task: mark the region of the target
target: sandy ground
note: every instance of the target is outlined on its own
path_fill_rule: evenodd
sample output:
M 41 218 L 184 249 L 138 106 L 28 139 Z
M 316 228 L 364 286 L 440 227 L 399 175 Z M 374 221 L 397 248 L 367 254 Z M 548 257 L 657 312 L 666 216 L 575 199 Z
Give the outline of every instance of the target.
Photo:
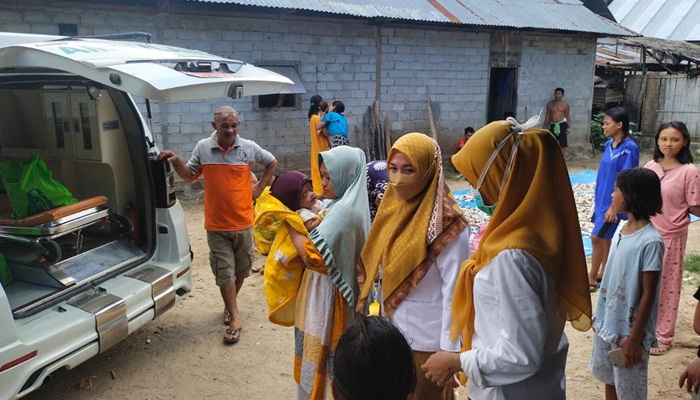
M 184 202 L 191 242 L 195 255 L 193 266 L 194 291 L 173 309 L 144 327 L 113 348 L 73 369 L 57 371 L 46 385 L 26 398 L 31 400 L 48 399 L 181 399 L 293 399 L 295 395 L 292 367 L 293 329 L 273 325 L 266 320 L 267 312 L 262 290 L 262 275 L 254 274 L 246 281 L 239 298 L 244 327 L 240 343 L 232 346 L 223 345 L 222 302 L 208 266 L 206 237 L 203 228 L 202 203 L 195 198 Z M 693 360 L 700 340 L 692 330 L 692 319 L 696 301 L 691 297 L 700 282 L 695 276 L 689 276 L 684 283 L 677 326 L 676 345 L 667 355 L 651 358 L 649 381 L 649 398 L 653 400 L 686 399 L 691 397 L 677 388 L 678 376 L 689 362 Z M 566 332 L 570 341 L 567 369 L 568 399 L 603 399 L 603 385 L 592 378 L 588 370 L 592 332 L 577 332 L 567 325 Z M 700 254 L 700 222 L 691 225 L 687 253 Z M 596 160 L 569 163 L 572 171 L 597 166 Z M 450 180 L 450 186 L 455 190 L 467 187 L 464 181 Z M 262 264 L 265 260 L 259 254 L 255 264 Z M 466 399 L 464 389 L 460 389 L 460 399 Z M 594 305 L 597 298 L 596 293 L 592 299 Z

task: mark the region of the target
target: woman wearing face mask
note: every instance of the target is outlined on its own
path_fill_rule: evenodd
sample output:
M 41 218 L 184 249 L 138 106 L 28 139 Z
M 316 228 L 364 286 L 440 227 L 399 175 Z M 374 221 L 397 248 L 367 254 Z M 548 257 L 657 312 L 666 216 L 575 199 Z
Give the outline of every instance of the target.
M 459 351 L 459 341 L 449 339 L 452 297 L 460 263 L 469 257 L 469 231 L 467 222 L 444 181 L 440 150 L 435 140 L 421 133 L 411 133 L 401 137 L 390 150 L 388 159 L 389 183 L 362 252 L 358 275 L 361 291 L 358 310 L 362 309 L 377 278 L 381 279 L 379 298 L 383 315 L 390 317 L 403 333 L 410 344 L 419 367 L 430 355 L 439 350 L 455 352 Z M 417 375 L 417 385 L 411 399 L 453 399 L 452 388 L 441 388 L 429 381 L 422 372 Z
M 543 129 L 526 129 L 538 123 L 529 121 L 521 127 L 514 119 L 492 123 L 479 130 L 452 159 L 456 168 L 475 188 L 480 195 L 483 209 L 492 211 L 492 216 L 476 251 L 461 267 L 454 294 L 452 338 L 462 335 L 463 345 L 461 354 L 438 352 L 422 367 L 427 377 L 439 384 L 452 384 L 456 372 L 464 371 L 468 379 L 468 394 L 471 399 L 525 399 L 565 399 L 565 370 L 568 341 L 563 331 L 566 320 L 572 321 L 574 328 L 585 331 L 591 327 L 591 304 L 587 284 L 586 264 L 574 198 L 563 156 L 554 137 Z

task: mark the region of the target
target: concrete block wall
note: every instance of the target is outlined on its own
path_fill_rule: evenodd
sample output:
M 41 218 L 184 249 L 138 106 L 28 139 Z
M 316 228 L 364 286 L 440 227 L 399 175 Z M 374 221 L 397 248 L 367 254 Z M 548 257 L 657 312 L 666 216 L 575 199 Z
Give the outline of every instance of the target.
M 351 142 L 356 143 L 356 138 L 352 138 L 353 128 L 362 124 L 361 114 L 374 101 L 374 29 L 362 24 L 311 23 L 295 21 L 246 18 L 226 18 L 165 15 L 159 17 L 159 42 L 182 47 L 195 48 L 233 59 L 237 59 L 259 65 L 288 65 L 295 66 L 308 93 L 299 96 L 298 107 L 288 108 L 258 109 L 256 98 L 247 97 L 240 100 L 216 100 L 212 103 L 212 110 L 224 102 L 231 105 L 241 112 L 241 136 L 252 139 L 275 155 L 280 163 L 280 169 L 308 169 L 310 144 L 307 114 L 310 96 L 317 93 L 329 102 L 336 99 L 342 100 L 346 106 L 345 114 L 351 128 Z M 168 138 L 164 138 L 165 144 L 174 149 L 180 144 L 169 139 L 177 134 L 177 120 L 167 126 Z M 188 154 L 194 144 L 182 140 L 181 153 Z M 211 110 L 206 116 L 205 130 L 209 134 Z M 180 125 L 188 128 L 186 121 L 180 121 Z M 366 66 L 372 66 L 369 73 Z M 190 132 L 180 131 L 186 135 Z
M 212 133 L 211 120 L 215 109 L 220 105 L 230 105 L 241 112 L 241 136 L 252 139 L 276 155 L 282 169 L 308 169 L 310 144 L 307 114 L 310 96 L 317 93 L 329 101 L 337 99 L 344 101 L 351 134 L 351 143 L 357 143 L 357 138 L 352 137 L 356 127 L 361 128 L 363 114 L 374 101 L 375 85 L 375 28 L 363 23 L 339 23 L 202 16 L 97 10 L 22 6 L 4 6 L 0 16 L 0 31 L 8 31 L 49 34 L 58 34 L 58 23 L 77 23 L 79 35 L 94 35 L 122 32 L 142 31 L 153 34 L 152 42 L 195 49 L 259 65 L 290 65 L 295 66 L 308 93 L 300 95 L 297 108 L 258 109 L 257 98 L 248 97 L 238 100 L 224 99 L 190 102 L 165 103 L 151 102 L 153 118 L 150 123 L 159 147 L 172 149 L 184 159 L 188 158 L 196 142 Z M 146 112 L 145 100 L 136 99 L 144 116 Z
M 582 145 L 588 143 L 592 105 L 593 81 L 595 73 L 596 38 L 581 36 L 560 36 L 540 34 L 525 34 L 523 38 L 521 63 L 519 71 L 518 96 L 518 116 L 524 120 L 538 113 L 553 97 L 554 89 L 561 86 L 565 91 L 564 99 L 569 102 L 571 108 L 572 128 L 569 138 L 569 145 Z
M 440 144 L 444 155 L 452 154 L 457 139 L 463 135 L 464 127 L 477 126 L 483 125 L 488 93 L 489 33 L 483 33 L 393 28 L 383 28 L 381 51 L 381 112 L 389 117 L 393 140 L 408 132 L 417 131 L 431 135 L 427 105 L 429 89 L 431 100 L 431 106 Z
M 310 144 L 307 115 L 309 99 L 316 92 L 329 101 L 339 99 L 345 102 L 352 144 L 361 144 L 362 118 L 376 98 L 376 40 L 378 28 L 363 21 L 298 20 L 263 16 L 259 18 L 178 14 L 81 8 L 3 5 L 0 14 L 0 31 L 58 34 L 58 23 L 76 23 L 79 35 L 94 35 L 121 32 L 143 31 L 153 34 L 153 42 L 196 49 L 258 65 L 295 65 L 307 92 L 299 96 L 298 107 L 258 109 L 257 98 L 230 99 L 169 103 L 150 102 L 153 118 L 150 123 L 160 148 L 170 148 L 186 160 L 197 141 L 210 135 L 213 111 L 221 104 L 231 105 L 241 112 L 241 136 L 254 140 L 278 157 L 281 170 L 296 169 L 308 170 Z M 427 86 L 430 90 L 434 117 L 443 154 L 448 157 L 466 125 L 478 127 L 484 124 L 488 93 L 489 32 L 470 32 L 423 27 L 386 27 L 381 27 L 380 117 L 388 116 L 393 140 L 410 131 L 430 132 L 427 109 Z M 518 115 L 524 115 L 546 104 L 556 86 L 567 89 L 566 98 L 572 105 L 575 133 L 572 140 L 588 130 L 596 40 L 567 36 L 524 34 L 518 98 Z M 145 113 L 145 101 L 137 98 L 141 112 Z

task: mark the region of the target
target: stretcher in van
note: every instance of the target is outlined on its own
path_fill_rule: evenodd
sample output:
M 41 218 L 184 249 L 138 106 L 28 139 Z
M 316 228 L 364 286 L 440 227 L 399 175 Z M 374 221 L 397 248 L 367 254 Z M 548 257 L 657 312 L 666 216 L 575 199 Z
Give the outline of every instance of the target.
M 48 262 L 54 262 L 61 259 L 60 246 L 53 240 L 65 235 L 72 234 L 77 235 L 76 250 L 81 251 L 82 229 L 110 217 L 110 209 L 105 206 L 107 198 L 102 196 L 82 200 L 76 203 L 48 210 L 43 212 L 17 219 L 11 217 L 11 209 L 0 208 L 0 239 L 6 241 L 22 244 L 28 244 L 34 246 Z M 2 199 L 0 195 L 0 207 L 4 205 Z

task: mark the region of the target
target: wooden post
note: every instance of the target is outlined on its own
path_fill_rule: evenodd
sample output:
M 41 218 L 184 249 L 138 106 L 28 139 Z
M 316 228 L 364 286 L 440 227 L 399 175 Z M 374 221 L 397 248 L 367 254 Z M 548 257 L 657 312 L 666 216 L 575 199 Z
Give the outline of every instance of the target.
M 435 124 L 433 116 L 431 101 L 431 95 L 429 87 L 426 84 L 427 98 L 427 103 L 429 118 L 430 127 L 433 140 L 434 139 L 437 143 L 437 133 Z
M 386 114 L 383 121 L 384 134 L 385 138 L 385 159 L 388 159 L 388 153 L 392 146 L 390 132 L 390 126 L 389 122 L 388 117 Z

